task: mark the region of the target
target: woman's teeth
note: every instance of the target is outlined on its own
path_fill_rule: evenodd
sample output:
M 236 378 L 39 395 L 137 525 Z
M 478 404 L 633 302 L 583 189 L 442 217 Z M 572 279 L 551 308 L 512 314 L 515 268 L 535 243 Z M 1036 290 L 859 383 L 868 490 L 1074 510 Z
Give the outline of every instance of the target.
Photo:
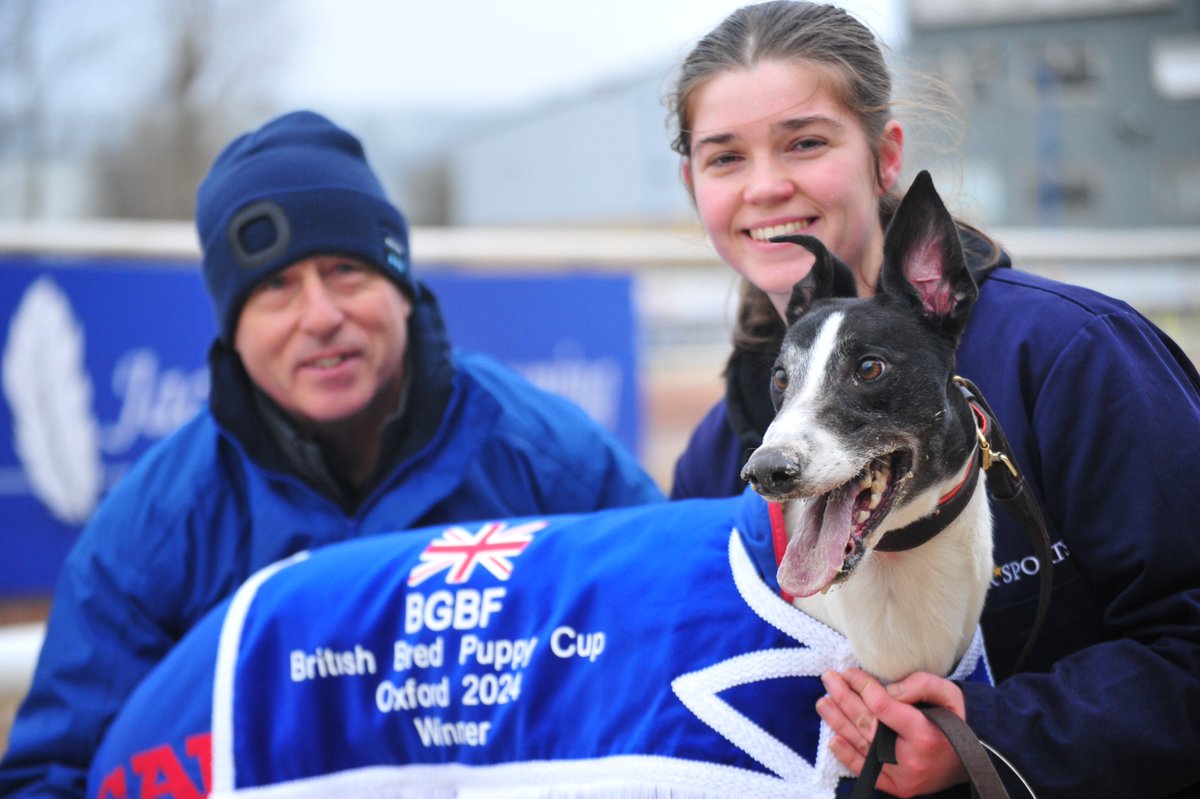
M 775 237 L 795 234 L 807 229 L 810 225 L 810 221 L 799 221 L 766 227 L 749 229 L 749 234 L 752 239 L 759 241 L 765 241 Z

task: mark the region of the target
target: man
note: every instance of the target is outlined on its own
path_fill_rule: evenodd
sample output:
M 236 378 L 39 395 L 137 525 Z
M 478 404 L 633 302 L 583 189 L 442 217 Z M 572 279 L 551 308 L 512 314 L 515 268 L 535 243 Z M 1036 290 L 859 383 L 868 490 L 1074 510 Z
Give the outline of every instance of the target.
M 205 282 L 215 307 L 219 334 L 210 352 L 212 387 L 208 408 L 145 455 L 104 501 L 67 560 L 57 590 L 33 686 L 18 715 L 0 772 L 0 795 L 81 795 L 89 761 L 108 723 L 137 682 L 202 615 L 258 569 L 298 551 L 393 530 L 487 517 L 583 511 L 655 501 L 662 495 L 629 454 L 576 407 L 541 391 L 492 361 L 477 355 L 452 354 L 434 297 L 411 274 L 405 219 L 386 197 L 356 138 L 317 114 L 298 111 L 236 139 L 219 155 L 196 195 Z

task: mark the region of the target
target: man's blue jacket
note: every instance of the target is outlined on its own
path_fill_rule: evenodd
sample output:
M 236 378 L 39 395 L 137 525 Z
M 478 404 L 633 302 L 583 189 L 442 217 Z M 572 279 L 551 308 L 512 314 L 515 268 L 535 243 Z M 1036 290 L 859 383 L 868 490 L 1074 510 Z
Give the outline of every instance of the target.
M 211 360 L 213 384 L 210 407 L 152 449 L 117 484 L 90 521 L 64 565 L 54 598 L 46 638 L 30 692 L 20 709 L 0 771 L 0 796 L 82 796 L 88 766 L 107 726 L 133 688 L 185 633 L 208 611 L 257 570 L 293 553 L 383 532 L 485 517 L 586 511 L 658 501 L 662 494 L 628 452 L 572 403 L 541 391 L 485 356 L 452 354 L 434 297 L 422 289 L 414 301 L 409 333 L 410 392 L 402 421 L 385 430 L 382 463 L 367 491 L 353 501 L 333 497 L 300 475 L 266 430 L 260 405 L 235 354 L 215 344 Z

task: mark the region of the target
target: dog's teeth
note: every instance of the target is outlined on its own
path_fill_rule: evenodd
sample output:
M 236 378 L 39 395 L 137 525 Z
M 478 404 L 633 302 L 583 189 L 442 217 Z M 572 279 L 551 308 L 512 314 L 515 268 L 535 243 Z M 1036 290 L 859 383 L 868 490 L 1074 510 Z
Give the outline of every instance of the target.
M 860 524 L 866 522 L 870 516 L 869 511 L 865 510 L 861 510 L 856 513 L 855 518 L 856 522 Z
M 859 480 L 858 485 L 861 491 L 870 488 L 873 484 L 872 474 L 868 472 Z
M 879 505 L 881 501 L 881 493 L 877 492 L 873 492 L 870 496 L 868 506 L 870 510 L 875 510 Z

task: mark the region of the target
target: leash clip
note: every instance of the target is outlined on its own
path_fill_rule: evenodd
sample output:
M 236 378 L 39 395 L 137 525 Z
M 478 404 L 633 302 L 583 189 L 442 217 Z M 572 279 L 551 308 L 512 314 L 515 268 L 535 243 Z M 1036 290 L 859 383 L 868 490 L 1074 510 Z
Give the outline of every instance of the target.
M 1003 452 L 997 451 L 993 452 L 987 439 L 979 425 L 977 423 L 976 428 L 980 448 L 982 467 L 984 471 L 990 470 L 993 464 L 998 461 L 1007 467 L 1013 478 L 1019 478 L 1019 474 L 1015 466 L 1009 458 Z
M 993 451 L 986 430 L 988 423 L 989 413 L 982 408 L 977 403 L 973 388 L 965 379 L 959 376 L 955 376 L 951 379 L 960 388 L 973 414 L 980 452 L 981 466 L 985 472 L 989 471 L 994 463 L 998 461 L 1007 467 L 1013 479 L 1019 479 L 1020 475 L 1014 463 L 1002 451 Z

